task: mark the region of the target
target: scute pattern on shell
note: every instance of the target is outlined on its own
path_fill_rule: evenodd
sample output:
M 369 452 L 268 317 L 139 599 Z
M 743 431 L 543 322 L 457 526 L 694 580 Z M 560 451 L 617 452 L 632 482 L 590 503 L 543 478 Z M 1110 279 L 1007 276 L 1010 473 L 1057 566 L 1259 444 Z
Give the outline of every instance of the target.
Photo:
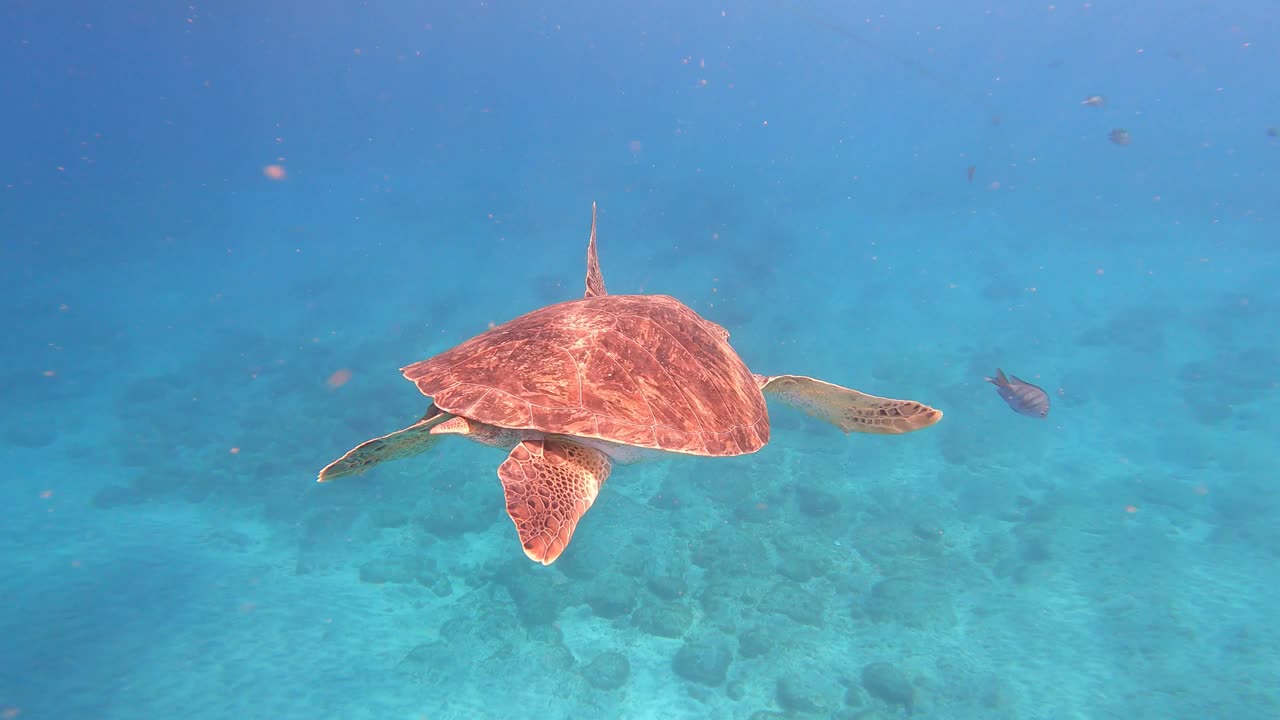
M 609 295 L 565 302 L 539 309 L 490 330 L 432 358 L 404 367 L 401 372 L 444 411 L 501 427 L 534 430 L 696 455 L 725 456 L 755 452 L 769 440 L 769 424 L 764 398 L 752 373 L 728 344 L 726 332 L 672 297 L 661 295 Z

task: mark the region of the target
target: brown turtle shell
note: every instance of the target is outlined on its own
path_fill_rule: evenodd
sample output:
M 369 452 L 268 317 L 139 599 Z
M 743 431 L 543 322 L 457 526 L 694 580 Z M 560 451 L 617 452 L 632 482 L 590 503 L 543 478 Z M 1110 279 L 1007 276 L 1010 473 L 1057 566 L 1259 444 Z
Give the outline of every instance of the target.
M 401 372 L 445 412 L 499 427 L 540 431 L 693 455 L 728 456 L 757 452 L 769 439 L 769 422 L 764 398 L 754 376 L 727 342 L 728 333 L 674 298 L 663 295 L 608 295 L 559 303 L 529 313 L 494 328 L 432 358 L 404 367 Z

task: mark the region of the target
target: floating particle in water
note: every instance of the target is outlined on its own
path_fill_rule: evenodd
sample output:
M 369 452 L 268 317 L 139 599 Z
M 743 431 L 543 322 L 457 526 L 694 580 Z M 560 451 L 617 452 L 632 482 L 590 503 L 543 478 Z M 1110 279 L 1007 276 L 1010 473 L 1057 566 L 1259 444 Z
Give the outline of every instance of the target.
M 343 386 L 352 378 L 352 372 L 348 369 L 344 368 L 336 371 L 327 378 L 326 383 L 329 387 L 335 389 Z
M 1108 136 L 1110 141 L 1116 145 L 1125 146 L 1129 145 L 1131 141 L 1130 133 L 1126 129 L 1120 128 L 1112 129 Z
M 1087 107 L 1103 107 L 1106 103 L 1106 98 L 1101 95 L 1091 95 L 1082 100 L 1080 104 Z
M 262 171 L 264 176 L 269 179 L 275 181 L 281 181 L 287 179 L 287 174 L 285 168 L 279 164 L 271 164 L 264 167 Z

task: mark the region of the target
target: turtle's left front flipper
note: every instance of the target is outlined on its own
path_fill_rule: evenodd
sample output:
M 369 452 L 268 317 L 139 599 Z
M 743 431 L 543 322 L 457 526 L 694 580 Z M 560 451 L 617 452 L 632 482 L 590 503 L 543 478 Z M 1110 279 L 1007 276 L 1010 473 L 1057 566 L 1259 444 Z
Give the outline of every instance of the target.
M 365 441 L 322 469 L 318 476 L 318 482 L 326 482 L 345 476 L 362 474 L 372 467 L 380 463 L 412 456 L 426 451 L 440 439 L 441 435 L 431 433 L 432 428 L 453 416 L 442 412 L 433 404 L 425 416 L 413 425 L 380 437 Z
M 548 565 L 555 561 L 567 546 L 581 517 L 590 508 L 611 471 L 611 463 L 605 453 L 565 439 L 547 439 L 521 441 L 497 470 L 503 486 L 508 513 L 515 525 L 525 553 L 532 560 Z
M 943 412 L 918 402 L 878 397 L 809 377 L 793 375 L 765 376 L 755 375 L 762 391 L 768 397 L 774 397 L 814 417 L 835 425 L 847 433 L 901 434 L 919 430 L 937 423 L 942 418 Z

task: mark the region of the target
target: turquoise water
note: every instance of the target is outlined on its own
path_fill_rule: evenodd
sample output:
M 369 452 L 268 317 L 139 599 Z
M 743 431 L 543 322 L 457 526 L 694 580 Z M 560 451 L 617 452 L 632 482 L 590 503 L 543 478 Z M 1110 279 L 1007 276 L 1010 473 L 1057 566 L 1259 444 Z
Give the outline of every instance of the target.
M 1280 716 L 1280 603 L 1277 599 L 1280 263 L 1277 222 L 1280 26 L 1269 4 L 1113 4 L 670 2 L 587 8 L 571 3 L 278 3 L 267 7 L 13 3 L 1 9 L 0 298 L 3 315 L 0 524 L 0 711 L 4 718 L 740 718 L 1259 719 Z M 523 557 L 495 472 L 504 452 L 448 437 L 429 453 L 321 486 L 315 472 L 358 442 L 413 423 L 429 403 L 397 371 L 538 306 L 581 297 L 591 202 L 599 203 L 600 258 L 610 293 L 670 293 L 730 331 L 732 345 L 755 372 L 803 374 L 944 410 L 940 424 L 907 436 L 848 435 L 775 403 L 771 444 L 755 455 L 724 459 L 673 456 L 615 469 L 562 558 L 545 568 Z M 999 368 L 1045 388 L 1053 404 L 1046 421 L 1015 415 L 983 378 Z

